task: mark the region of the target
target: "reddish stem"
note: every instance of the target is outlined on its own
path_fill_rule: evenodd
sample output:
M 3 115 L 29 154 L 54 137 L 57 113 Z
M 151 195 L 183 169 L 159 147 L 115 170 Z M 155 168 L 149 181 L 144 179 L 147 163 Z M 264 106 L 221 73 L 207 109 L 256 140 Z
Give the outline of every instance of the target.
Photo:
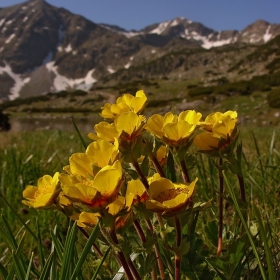
M 220 158 L 219 177 L 220 192 L 219 195 L 219 220 L 218 239 L 218 244 L 217 253 L 218 257 L 221 253 L 222 249 L 222 243 L 223 225 L 223 200 L 224 184 L 222 172 L 222 158 Z
M 183 158 L 180 162 L 182 170 L 182 174 L 184 182 L 186 183 L 190 183 L 190 179 L 187 168 L 186 164 L 184 159 Z

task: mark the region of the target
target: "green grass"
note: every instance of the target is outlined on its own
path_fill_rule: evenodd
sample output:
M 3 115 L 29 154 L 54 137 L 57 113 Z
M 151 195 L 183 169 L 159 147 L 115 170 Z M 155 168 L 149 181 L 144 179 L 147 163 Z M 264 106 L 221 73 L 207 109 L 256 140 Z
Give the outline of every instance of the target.
M 195 234 L 193 235 L 189 251 L 183 256 L 183 273 L 193 279 L 249 279 L 279 279 L 280 275 L 279 267 L 280 251 L 279 234 L 280 230 L 279 221 L 280 209 L 279 205 L 280 191 L 280 132 L 269 127 L 241 127 L 241 136 L 244 154 L 242 160 L 248 204 L 246 208 L 240 201 L 236 180 L 228 171 L 225 175 L 228 189 L 225 193 L 224 249 L 221 257 L 215 257 L 217 236 L 217 205 L 218 175 L 215 165 L 215 160 L 210 160 L 204 155 L 196 155 L 198 163 L 190 172 L 192 178 L 199 177 L 195 201 L 208 201 L 212 199 L 209 207 L 199 213 Z M 82 267 L 82 273 L 78 274 L 78 279 L 91 279 L 100 263 L 100 258 L 88 250 L 82 253 L 86 242 L 82 234 L 60 214 L 56 214 L 52 211 L 36 211 L 28 208 L 21 203 L 23 190 L 27 184 L 36 184 L 37 179 L 45 174 L 53 175 L 55 171 L 61 171 L 63 166 L 67 165 L 69 156 L 75 152 L 83 152 L 84 148 L 78 136 L 72 133 L 53 131 L 38 131 L 38 132 L 14 134 L 1 134 L 0 167 L 0 191 L 6 200 L 1 200 L 0 207 L 2 216 L 0 224 L 0 268 L 3 272 L 2 276 L 14 272 L 20 280 L 29 272 L 32 280 L 37 275 L 47 280 L 52 270 L 53 279 L 68 277 Z M 117 270 L 113 255 L 109 253 L 107 262 L 113 271 Z M 103 266 L 96 279 L 111 279 L 106 277 L 108 271 Z M 13 267 L 9 264 L 12 257 L 20 260 L 19 267 Z M 40 238 L 34 238 L 20 220 L 28 222 L 28 227 L 36 237 L 40 232 Z M 67 259 L 63 257 L 63 249 L 67 251 L 73 258 Z M 7 238 L 9 230 L 15 236 L 14 240 Z M 241 222 L 247 226 L 246 231 L 242 232 Z M 83 267 L 79 258 L 83 254 Z M 77 247 L 69 246 L 77 241 Z M 58 267 L 56 273 L 50 267 Z M 141 262 L 141 257 L 137 257 L 137 261 Z M 37 261 L 29 263 L 32 258 Z M 50 244 L 56 248 L 51 250 Z M 183 231 L 189 231 L 186 226 Z M 73 267 L 69 272 L 68 267 Z M 5 202 L 9 203 L 13 210 Z

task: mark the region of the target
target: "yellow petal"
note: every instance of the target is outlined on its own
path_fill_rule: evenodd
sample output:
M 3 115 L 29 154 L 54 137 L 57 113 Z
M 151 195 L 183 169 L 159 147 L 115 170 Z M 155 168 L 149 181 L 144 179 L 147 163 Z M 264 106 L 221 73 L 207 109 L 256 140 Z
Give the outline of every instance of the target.
M 90 204 L 97 194 L 97 190 L 94 188 L 90 186 L 86 185 L 82 183 L 77 183 L 79 184 L 71 185 L 64 185 L 63 187 L 63 191 L 67 197 L 72 198 L 70 199 L 78 200 L 85 203 Z
M 183 120 L 189 123 L 190 124 L 197 125 L 197 124 L 201 118 L 202 116 L 202 114 L 193 110 L 189 110 L 181 112 L 178 118 L 178 120 Z
M 109 195 L 109 194 L 113 193 L 118 190 L 120 179 L 121 181 L 122 175 L 122 167 L 120 162 L 116 161 L 112 166 L 106 166 L 99 171 L 94 178 L 93 183 L 94 188 L 100 192 L 100 193 Z
M 212 132 L 221 136 L 226 139 L 228 134 L 230 136 L 236 124 L 237 120 L 238 119 L 233 118 L 229 115 L 227 115 L 215 123 L 213 127 Z
M 89 225 L 96 225 L 98 223 L 99 219 L 98 217 L 101 216 L 97 213 L 92 213 L 84 212 L 84 211 L 80 213 L 79 218 L 77 221 L 77 225 L 81 227 L 85 227 Z
M 202 150 L 212 150 L 213 148 L 217 148 L 220 140 L 220 137 L 210 132 L 203 132 L 195 137 L 193 142 L 195 146 L 196 146 Z
M 136 197 L 139 196 L 141 197 L 146 191 L 146 190 L 143 184 L 140 180 L 141 179 L 136 179 L 138 180 L 132 180 L 128 182 L 127 186 L 126 195 L 133 194 L 135 198 Z
M 76 153 L 72 155 L 69 160 L 71 173 L 75 174 L 79 174 L 85 177 L 88 177 L 88 175 L 93 176 L 93 172 L 92 168 L 91 163 L 88 157 L 85 153 Z
M 118 196 L 113 202 L 109 204 L 106 208 L 109 214 L 113 215 L 114 216 L 120 212 L 125 206 L 125 197 L 121 196 Z
M 119 116 L 116 120 L 116 127 L 120 135 L 122 131 L 123 131 L 130 135 L 140 127 L 142 123 L 143 119 L 143 117 L 142 116 L 138 116 L 136 113 L 132 112 L 126 112 L 119 115 Z
M 114 145 L 107 141 L 103 140 L 99 140 L 99 141 L 91 143 L 88 147 L 86 151 L 86 153 L 91 163 L 92 164 L 101 168 L 107 165 L 112 163 L 115 159 L 118 153 L 118 150 Z
M 164 136 L 169 139 L 172 140 L 177 141 L 183 138 L 190 137 L 193 132 L 195 128 L 195 125 L 194 125 L 182 120 L 180 120 L 176 123 L 170 123 L 166 124 L 163 128 Z
M 163 116 L 162 116 L 159 114 L 154 114 L 156 115 L 152 115 L 147 121 L 147 124 L 145 125 L 145 129 L 149 131 L 153 134 L 159 137 L 161 137 L 163 136 L 162 127 L 163 129 L 164 120 Z

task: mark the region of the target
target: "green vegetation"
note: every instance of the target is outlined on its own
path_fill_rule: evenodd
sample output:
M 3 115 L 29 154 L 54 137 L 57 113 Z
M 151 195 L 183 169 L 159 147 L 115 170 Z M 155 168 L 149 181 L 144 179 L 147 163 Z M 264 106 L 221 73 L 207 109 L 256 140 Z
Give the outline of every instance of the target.
M 225 187 L 227 191 L 225 197 L 224 247 L 220 257 L 216 256 L 218 213 L 217 208 L 218 199 L 217 195 L 218 177 L 215 162 L 202 155 L 197 154 L 196 158 L 198 162 L 197 168 L 192 169 L 190 174 L 191 178 L 200 177 L 195 200 L 208 201 L 212 199 L 210 206 L 200 212 L 195 234 L 192 238 L 188 252 L 183 257 L 182 274 L 192 279 L 273 279 L 278 279 L 280 275 L 279 265 L 280 253 L 279 233 L 280 229 L 278 220 L 280 211 L 279 205 L 280 163 L 280 134 L 268 128 L 258 129 L 254 128 L 250 129 L 241 127 L 241 138 L 243 142 L 243 166 L 248 203 L 245 207 L 238 199 L 238 191 L 235 186 L 235 179 L 228 173 Z M 21 204 L 23 190 L 27 184 L 36 184 L 37 179 L 45 174 L 52 174 L 67 164 L 69 155 L 74 152 L 83 152 L 84 148 L 77 136 L 70 133 L 53 131 L 42 131 L 33 133 L 11 134 L 0 134 L 1 139 L 0 162 L 2 169 L 0 173 L 1 190 L 0 249 L 0 279 L 12 279 L 15 274 L 18 279 L 49 279 L 50 275 L 55 279 L 66 279 L 68 273 L 81 270 L 74 279 L 112 279 L 118 270 L 114 255 L 108 251 L 103 259 L 90 249 L 90 245 L 82 232 L 78 230 L 61 215 L 52 211 L 35 211 Z M 143 273 L 148 267 L 149 263 L 153 264 L 153 259 L 144 259 L 140 250 L 135 256 L 135 262 Z M 242 229 L 240 217 L 243 212 L 246 206 L 246 220 L 244 225 L 246 230 Z M 257 258 L 254 250 L 257 251 L 261 267 L 257 263 Z M 96 240 L 93 233 L 90 240 Z M 75 241 L 76 246 L 69 246 Z M 97 271 L 97 278 L 92 278 Z M 99 266 L 104 259 L 104 265 Z M 70 255 L 70 260 L 65 258 Z M 14 266 L 17 262 L 20 266 Z
M 269 92 L 267 96 L 267 100 L 269 104 L 270 107 L 275 108 L 280 108 L 280 88 L 276 89 L 275 89 Z

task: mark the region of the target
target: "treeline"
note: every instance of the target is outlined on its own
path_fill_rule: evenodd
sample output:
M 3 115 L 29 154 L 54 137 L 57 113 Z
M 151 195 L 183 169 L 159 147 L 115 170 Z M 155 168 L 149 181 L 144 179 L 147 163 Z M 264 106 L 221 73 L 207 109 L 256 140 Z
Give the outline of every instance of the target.
M 7 101 L 1 104 L 1 106 L 2 110 L 6 109 L 10 107 L 15 107 L 23 105 L 29 105 L 33 103 L 40 102 L 45 102 L 50 100 L 54 98 L 67 98 L 65 97 L 73 98 L 79 96 L 86 96 L 88 93 L 85 91 L 81 90 L 77 90 L 69 92 L 64 90 L 59 92 L 53 93 L 48 93 L 44 95 L 40 95 L 31 97 L 23 98 L 18 98 L 14 100 Z
M 199 86 L 188 89 L 189 96 L 194 98 L 201 97 L 207 95 L 213 94 L 213 95 L 217 94 L 230 96 L 235 95 L 250 95 L 254 91 L 270 91 L 272 87 L 280 86 L 280 71 L 275 73 L 266 75 L 258 76 L 253 77 L 252 79 L 248 81 L 230 82 L 226 82 L 222 84 L 217 86 L 201 87 Z M 267 95 L 274 100 L 278 98 L 280 103 L 280 94 L 275 93 Z

